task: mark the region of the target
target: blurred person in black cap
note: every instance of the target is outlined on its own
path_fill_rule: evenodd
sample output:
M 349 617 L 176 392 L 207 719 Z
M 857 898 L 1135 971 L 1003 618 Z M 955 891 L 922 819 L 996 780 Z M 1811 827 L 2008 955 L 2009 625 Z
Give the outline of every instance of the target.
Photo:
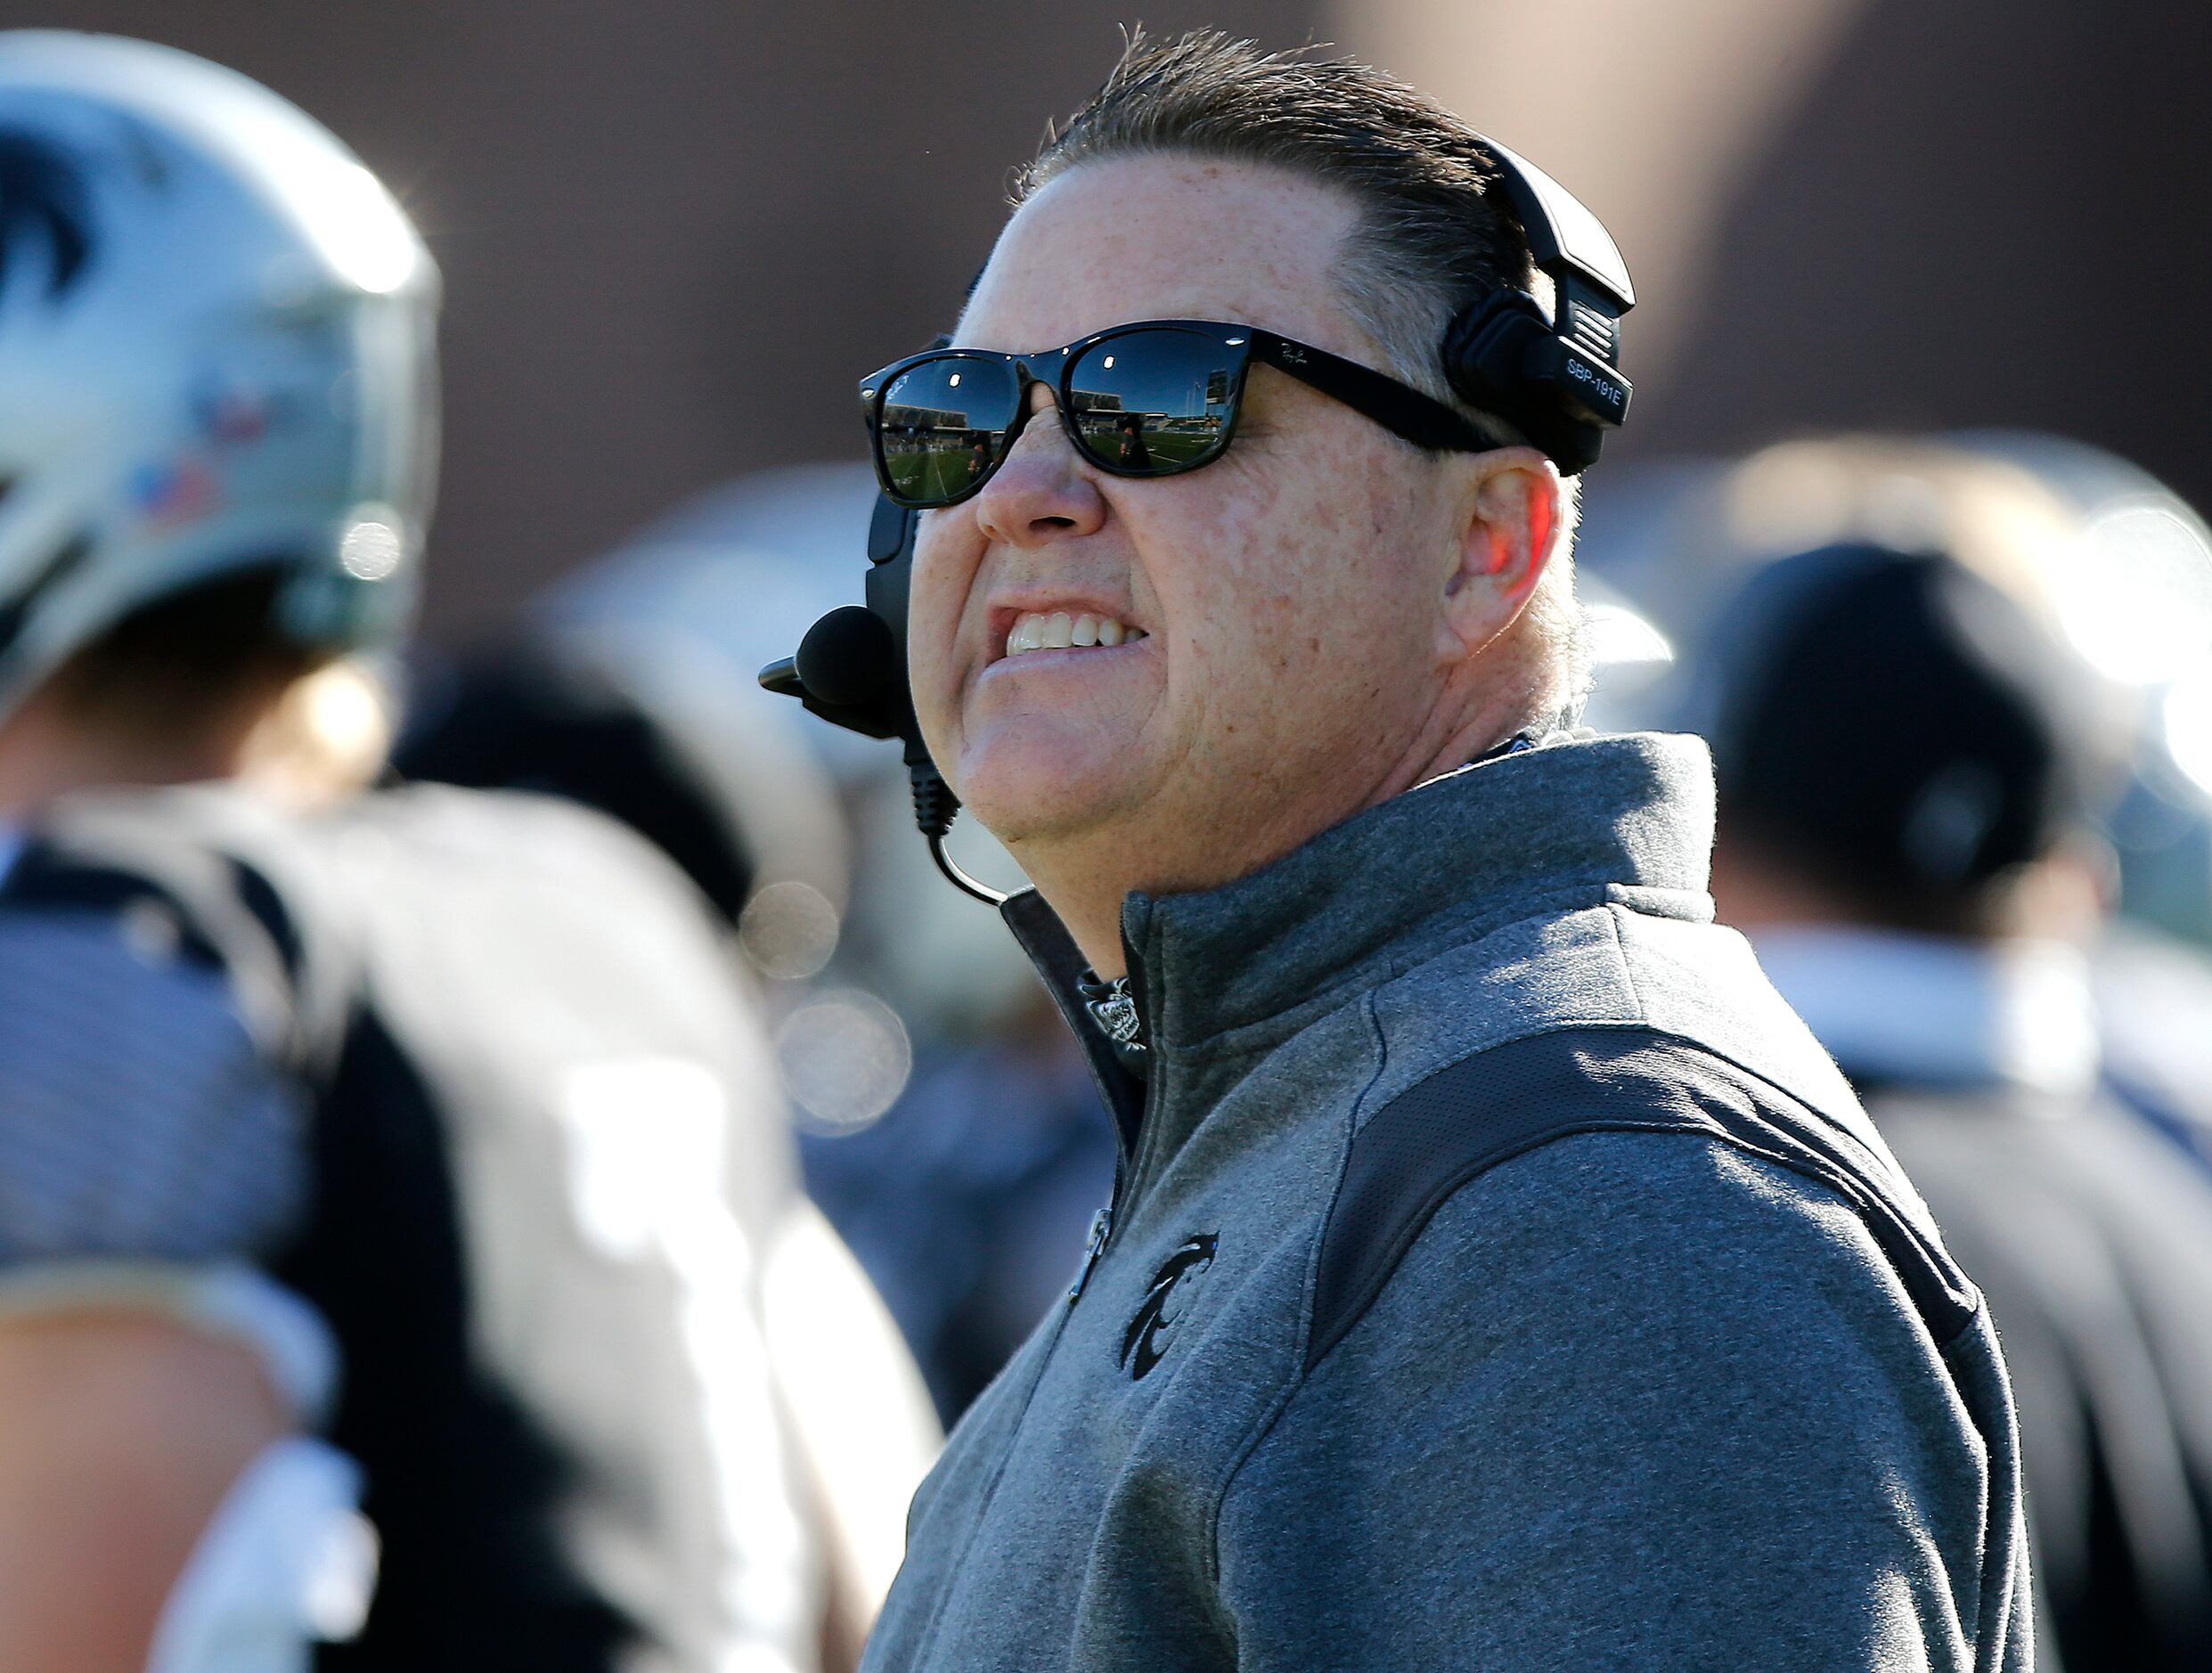
M 2199 1175 L 2103 1088 L 2085 946 L 2102 919 L 2096 864 L 2080 838 L 2107 759 L 2102 693 L 2027 592 L 1945 553 L 1854 542 L 1796 555 L 1759 571 L 1718 618 L 1714 744 L 1721 807 L 1712 885 L 1721 918 L 1748 932 L 1769 975 L 1839 1061 L 1992 1305 L 2017 1394 L 2048 1662 L 2084 1669 L 2212 1666 L 2212 1196 Z
M 1585 534 L 1591 561 L 1684 649 L 1679 662 L 1597 687 L 1589 713 L 1599 727 L 1657 725 L 1710 730 L 1711 694 L 1694 690 L 1734 632 L 1746 571 L 1827 545 L 1862 540 L 1903 551 L 1943 551 L 2025 596 L 2047 600 L 2044 610 L 2111 700 L 2110 755 L 2118 768 L 2089 810 L 2089 825 L 2041 875 L 2071 900 L 2070 917 L 2100 919 L 2088 952 L 2103 1083 L 2198 1167 L 2212 1173 L 2212 969 L 2203 926 L 2212 921 L 2212 775 L 2197 766 L 2207 737 L 2182 687 L 2212 678 L 2212 530 L 2164 485 L 2125 460 L 2084 443 L 2039 432 L 1990 430 L 1926 437 L 1873 434 L 1792 439 L 1736 461 L 1664 461 L 1630 468 L 1591 509 Z
M 834 1531 L 836 1474 L 811 1448 L 819 1412 L 888 1428 L 881 1383 L 844 1386 L 777 1346 L 834 1335 L 852 1293 L 802 1201 L 764 1041 L 693 888 L 660 856 L 615 825 L 551 801 L 414 787 L 366 794 L 389 736 L 372 657 L 411 618 L 433 466 L 436 266 L 391 196 L 331 135 L 269 91 L 201 59 L 114 37 L 0 33 L 0 1669 L 232 1673 L 355 1668 L 801 1673 L 855 1647 Z

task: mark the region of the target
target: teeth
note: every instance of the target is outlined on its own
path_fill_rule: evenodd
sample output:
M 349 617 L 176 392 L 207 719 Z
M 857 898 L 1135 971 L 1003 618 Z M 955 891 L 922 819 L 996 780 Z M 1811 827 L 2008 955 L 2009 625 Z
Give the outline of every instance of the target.
M 1072 616 L 1065 611 L 1048 614 L 1030 613 L 1019 616 L 1008 632 L 1006 653 L 1008 657 L 1036 649 L 1114 647 L 1146 638 L 1144 630 L 1126 626 L 1116 619 L 1084 613 Z

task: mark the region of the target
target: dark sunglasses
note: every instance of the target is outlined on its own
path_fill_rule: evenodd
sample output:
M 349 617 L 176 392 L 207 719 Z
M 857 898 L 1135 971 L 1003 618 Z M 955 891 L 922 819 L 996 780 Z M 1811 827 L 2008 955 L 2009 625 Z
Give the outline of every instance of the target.
M 1248 368 L 1255 357 L 1355 410 L 1411 444 L 1431 450 L 1480 452 L 1496 446 L 1453 409 L 1399 380 L 1336 355 L 1248 326 L 1195 321 L 1149 321 L 1118 325 L 1060 348 L 1024 355 L 948 347 L 902 360 L 862 380 L 861 392 L 878 478 L 888 497 L 905 508 L 950 507 L 978 493 L 1002 463 L 1031 416 L 1029 388 L 1039 382 L 1051 389 L 1062 424 L 1082 455 L 1105 472 L 1130 477 L 1164 477 L 1200 468 L 1220 457 L 1233 438 Z

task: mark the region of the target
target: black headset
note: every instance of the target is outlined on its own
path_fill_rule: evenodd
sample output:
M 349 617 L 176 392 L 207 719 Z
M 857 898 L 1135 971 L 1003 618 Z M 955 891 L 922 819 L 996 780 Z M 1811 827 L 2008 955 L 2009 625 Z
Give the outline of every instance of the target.
M 1569 476 L 1596 461 L 1604 432 L 1623 423 L 1632 388 L 1619 369 L 1620 322 L 1636 299 L 1619 248 L 1595 215 L 1555 181 L 1503 146 L 1482 141 L 1500 168 L 1497 179 L 1528 242 L 1533 267 L 1550 280 L 1555 296 L 1550 314 L 1529 291 L 1506 286 L 1461 309 L 1447 330 L 1442 348 L 1443 365 L 1452 388 L 1470 404 L 1506 419 Z
M 1504 419 L 1570 476 L 1597 459 L 1604 434 L 1625 420 L 1632 386 L 1619 370 L 1620 320 L 1635 305 L 1632 286 L 1618 247 L 1596 216 L 1555 181 L 1505 147 L 1483 138 L 1481 144 L 1498 165 L 1495 179 L 1527 241 L 1533 267 L 1552 282 L 1552 309 L 1517 286 L 1504 287 L 1460 309 L 1445 331 L 1441 357 L 1450 386 L 1468 404 Z M 918 825 L 943 873 L 961 890 L 994 905 L 1007 897 L 968 877 L 946 853 L 943 844 L 960 804 L 927 754 L 914 712 L 905 659 L 907 601 L 918 514 L 879 496 L 869 534 L 865 604 L 844 607 L 822 617 L 808 632 L 795 656 L 770 664 L 758 676 L 765 690 L 799 699 L 812 714 L 869 737 L 902 741 Z

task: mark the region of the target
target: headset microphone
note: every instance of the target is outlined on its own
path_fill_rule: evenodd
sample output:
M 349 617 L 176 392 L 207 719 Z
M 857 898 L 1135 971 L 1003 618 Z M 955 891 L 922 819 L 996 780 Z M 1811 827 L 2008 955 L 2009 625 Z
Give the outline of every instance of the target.
M 887 739 L 899 735 L 902 726 L 898 684 L 898 646 L 889 624 L 865 606 L 843 607 L 820 618 L 808 632 L 790 665 L 793 679 L 769 687 L 797 696 L 812 712 L 870 737 Z
M 901 739 L 910 783 L 916 822 L 945 877 L 966 893 L 994 906 L 1008 897 L 967 875 L 946 852 L 944 843 L 960 804 L 926 751 L 913 708 L 904 656 L 906 610 L 918 515 L 879 495 L 869 529 L 864 606 L 841 607 L 814 623 L 794 657 L 771 663 L 758 676 L 763 689 L 800 700 L 808 711 L 830 722 L 871 738 Z

